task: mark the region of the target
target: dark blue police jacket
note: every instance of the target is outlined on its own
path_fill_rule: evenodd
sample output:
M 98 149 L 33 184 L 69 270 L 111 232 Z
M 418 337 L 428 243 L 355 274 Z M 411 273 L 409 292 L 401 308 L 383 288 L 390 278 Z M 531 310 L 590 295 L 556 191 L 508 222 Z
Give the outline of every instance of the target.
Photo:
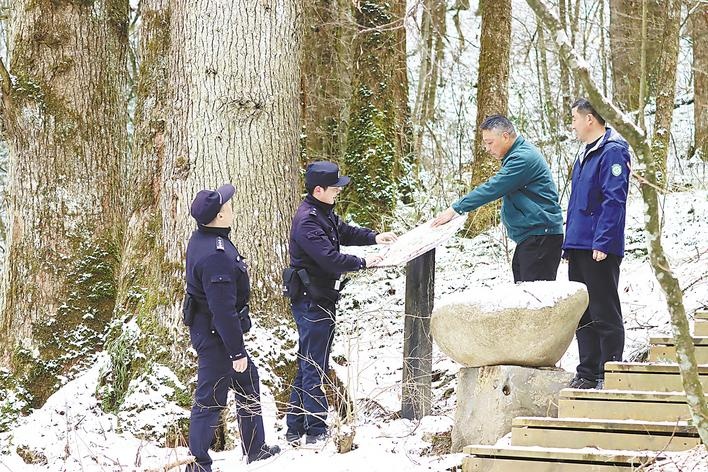
M 624 235 L 626 211 L 626 203 L 629 185 L 630 169 L 629 145 L 616 131 L 608 127 L 604 136 L 591 148 L 586 150 L 575 162 L 572 175 L 572 189 L 567 214 L 566 231 L 563 249 L 571 249 L 598 250 L 605 253 L 624 257 Z
M 290 265 L 297 269 L 306 269 L 310 276 L 325 279 L 337 279 L 342 273 L 360 270 L 365 268 L 365 259 L 353 255 L 340 253 L 340 245 L 351 246 L 359 246 L 376 244 L 375 240 L 377 233 L 369 229 L 350 225 L 342 221 L 333 211 L 334 205 L 330 205 L 318 200 L 311 195 L 307 195 L 297 210 L 293 219 L 289 245 Z
M 189 241 L 186 254 L 186 291 L 198 302 L 199 308 L 190 331 L 213 336 L 217 334 L 223 342 L 227 353 L 232 360 L 237 360 L 246 356 L 241 325 L 237 312 L 248 303 L 250 292 L 250 284 L 245 261 L 229 238 L 229 228 L 213 228 L 199 225 L 198 229 L 193 232 Z M 211 334 L 212 316 L 215 333 Z

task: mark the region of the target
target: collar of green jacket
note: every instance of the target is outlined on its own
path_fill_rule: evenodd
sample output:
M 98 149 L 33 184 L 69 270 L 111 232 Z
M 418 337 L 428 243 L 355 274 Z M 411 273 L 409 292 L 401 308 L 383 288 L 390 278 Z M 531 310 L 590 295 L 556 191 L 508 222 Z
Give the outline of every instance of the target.
M 519 134 L 510 148 L 507 152 L 502 160 L 502 164 L 506 162 L 506 161 L 514 151 L 518 149 L 525 141 L 525 139 L 520 135 Z

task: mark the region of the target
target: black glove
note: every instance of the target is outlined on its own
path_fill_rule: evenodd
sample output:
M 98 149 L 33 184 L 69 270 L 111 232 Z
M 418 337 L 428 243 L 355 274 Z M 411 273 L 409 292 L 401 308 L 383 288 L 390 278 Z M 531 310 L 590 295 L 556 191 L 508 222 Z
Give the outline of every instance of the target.
M 245 305 L 238 313 L 238 315 L 241 327 L 244 334 L 249 332 L 252 326 L 252 322 L 250 316 L 250 312 L 249 305 Z
M 183 301 L 182 311 L 183 315 L 183 321 L 186 326 L 191 326 L 193 322 L 197 304 L 194 301 L 192 297 L 189 293 L 185 293 Z

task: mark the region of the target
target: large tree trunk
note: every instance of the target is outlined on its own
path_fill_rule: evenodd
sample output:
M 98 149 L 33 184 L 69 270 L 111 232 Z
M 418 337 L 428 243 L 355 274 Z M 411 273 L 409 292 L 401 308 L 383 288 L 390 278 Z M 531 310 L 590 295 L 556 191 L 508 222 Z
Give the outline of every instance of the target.
M 66 2 L 15 0 L 12 4 L 9 40 L 9 64 L 13 82 L 2 66 L 2 112 L 10 154 L 10 172 L 7 195 L 10 227 L 2 286 L 2 306 L 0 310 L 0 332 L 2 359 L 33 395 L 33 406 L 39 406 L 55 388 L 58 376 L 66 375 L 72 367 L 101 346 L 105 329 L 113 313 L 119 240 L 122 233 L 120 188 L 127 147 L 127 0 L 98 0 L 94 2 Z
M 348 213 L 352 214 L 358 223 L 377 228 L 384 217 L 390 215 L 399 195 L 402 179 L 409 173 L 411 152 L 408 101 L 408 86 L 406 65 L 405 0 L 365 0 L 357 4 L 354 15 L 358 28 L 354 46 L 354 66 L 352 86 L 353 90 L 344 170 L 352 177 L 352 184 L 348 186 L 343 202 Z
M 341 163 L 345 152 L 349 105 L 351 95 L 352 47 L 355 30 L 352 15 L 352 8 L 350 0 L 312 0 L 304 3 L 304 27 L 303 46 L 301 50 L 301 86 L 300 97 L 302 127 L 301 154 L 303 163 L 316 160 L 329 160 Z
M 695 151 L 699 153 L 703 160 L 708 161 L 708 3 L 700 3 L 690 15 L 690 24 L 693 47 L 694 102 L 695 137 L 694 144 Z
M 662 46 L 657 58 L 655 87 L 656 105 L 656 111 L 653 129 L 652 146 L 652 152 L 656 170 L 657 184 L 665 187 L 666 183 L 667 156 L 669 152 L 676 86 L 677 63 L 679 50 L 679 35 L 682 0 L 663 0 L 664 4 L 662 8 L 665 15 L 663 20 L 664 28 L 661 42 Z
M 560 49 L 561 59 L 566 62 L 577 79 L 587 91 L 591 102 L 598 112 L 622 134 L 632 146 L 640 160 L 639 167 L 644 169 L 643 176 L 647 182 L 640 187 L 645 207 L 645 228 L 648 235 L 649 253 L 651 266 L 666 297 L 676 345 L 678 365 L 681 372 L 682 380 L 693 422 L 696 427 L 703 443 L 708 446 L 708 407 L 698 375 L 695 357 L 695 348 L 691 337 L 683 303 L 683 295 L 678 281 L 674 276 L 664 252 L 661 240 L 660 208 L 655 184 L 656 180 L 656 167 L 651 148 L 644 131 L 626 119 L 622 111 L 602 95 L 590 76 L 586 61 L 579 57 L 562 31 L 559 21 L 552 12 L 551 7 L 542 0 L 526 0 L 554 37 Z
M 661 52 L 664 35 L 666 8 L 664 0 L 610 0 L 610 34 L 613 92 L 613 99 L 620 107 L 633 113 L 639 112 L 640 98 L 640 92 L 639 88 L 641 69 L 640 65 L 642 12 L 643 2 L 647 3 L 647 43 L 646 47 L 647 69 L 647 89 L 643 104 L 649 96 L 654 96 L 655 84 L 660 73 L 658 67 L 658 59 Z
M 122 248 L 118 278 L 115 312 L 116 319 L 135 319 L 145 342 L 141 342 L 132 329 L 123 330 L 125 323 L 116 323 L 116 330 L 109 333 L 107 348 L 112 364 L 104 373 L 100 397 L 105 411 L 116 411 L 121 404 L 131 379 L 139 372 L 143 362 L 157 362 L 168 365 L 177 372 L 191 365 L 186 361 L 187 349 L 180 340 L 181 325 L 175 321 L 172 311 L 183 289 L 183 280 L 180 267 L 166 263 L 162 230 L 161 197 L 165 191 L 164 184 L 163 165 L 166 159 L 165 146 L 166 123 L 169 113 L 168 69 L 170 54 L 170 29 L 169 0 L 141 0 L 137 52 L 138 67 L 132 155 L 128 167 L 128 177 L 124 186 L 127 226 Z
M 287 244 L 291 220 L 301 188 L 298 163 L 299 117 L 299 77 L 300 18 L 299 3 L 294 0 L 263 2 L 220 0 L 175 0 L 171 6 L 171 53 L 169 62 L 170 112 L 167 122 L 159 208 L 164 259 L 162 273 L 169 295 L 165 303 L 174 307 L 162 321 L 173 325 L 177 323 L 177 308 L 183 285 L 183 267 L 186 242 L 196 224 L 188 212 L 192 198 L 201 188 L 213 188 L 225 182 L 233 182 L 237 188 L 234 198 L 235 223 L 232 239 L 249 262 L 252 290 L 251 307 L 256 319 L 277 321 L 290 313 L 281 292 L 281 271 L 288 263 Z
M 473 188 L 489 179 L 499 168 L 500 161 L 485 151 L 480 125 L 487 116 L 494 114 L 507 114 L 508 103 L 509 58 L 511 38 L 511 23 L 512 11 L 511 0 L 481 0 L 479 8 L 482 19 L 477 90 L 477 111 L 474 153 L 474 160 L 472 164 L 472 179 L 471 184 Z M 482 206 L 467 221 L 467 235 L 472 237 L 486 230 L 497 223 L 499 218 L 499 202 Z

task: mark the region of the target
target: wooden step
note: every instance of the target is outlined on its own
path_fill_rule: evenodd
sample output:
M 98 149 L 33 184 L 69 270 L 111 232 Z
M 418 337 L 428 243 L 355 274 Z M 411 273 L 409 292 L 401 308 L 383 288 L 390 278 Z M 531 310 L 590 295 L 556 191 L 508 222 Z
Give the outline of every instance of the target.
M 686 402 L 684 393 L 670 392 L 643 392 L 616 390 L 598 390 L 562 389 L 559 395 L 559 403 L 558 418 L 578 418 L 675 422 L 688 420 L 690 416 L 689 408 Z
M 660 361 L 669 362 L 676 362 L 675 340 L 671 337 L 651 337 L 650 340 L 649 362 L 656 362 Z M 695 348 L 696 363 L 700 364 L 708 364 L 708 337 L 700 336 L 694 336 L 693 341 Z
M 658 458 L 664 458 L 658 453 L 651 453 L 636 451 L 601 450 L 593 448 L 574 449 L 513 446 L 501 447 L 476 445 L 464 447 L 464 452 L 473 456 L 464 458 L 463 465 L 463 472 L 588 472 L 632 471 L 643 465 L 651 463 Z
M 650 337 L 649 341 L 651 345 L 675 345 L 674 337 L 670 336 L 658 336 L 656 337 Z M 693 336 L 692 338 L 694 346 L 708 346 L 708 337 L 704 336 Z
M 679 370 L 677 363 L 670 364 L 660 363 L 656 364 L 617 362 L 607 362 L 605 366 L 605 388 L 609 390 L 631 390 L 665 392 L 680 392 L 684 391 Z M 698 366 L 699 377 L 704 389 L 708 391 L 708 365 Z
M 574 418 L 518 417 L 512 421 L 512 446 L 530 446 L 572 448 L 594 447 L 603 449 L 673 451 L 684 451 L 701 444 L 696 428 L 685 422 L 658 422 L 618 420 L 593 420 Z
M 694 322 L 694 336 L 708 336 L 708 319 L 696 319 Z
M 708 309 L 700 309 L 695 311 L 694 316 L 694 320 L 708 320 Z

